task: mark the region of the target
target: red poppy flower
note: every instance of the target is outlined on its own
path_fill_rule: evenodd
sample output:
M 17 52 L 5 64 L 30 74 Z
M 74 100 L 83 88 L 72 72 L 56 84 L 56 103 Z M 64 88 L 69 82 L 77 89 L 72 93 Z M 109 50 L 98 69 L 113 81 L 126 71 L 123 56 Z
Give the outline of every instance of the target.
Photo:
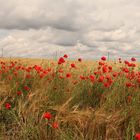
M 113 75 L 113 77 L 117 77 L 118 73 L 116 72 L 114 72 Z
M 68 72 L 66 75 L 67 78 L 70 78 L 71 76 L 70 72 L 69 74 Z
M 136 140 L 140 140 L 140 133 L 138 133 L 136 134 L 135 135 Z
M 75 86 L 78 82 L 79 81 L 73 81 L 73 83 Z
M 131 60 L 132 61 L 136 61 L 136 58 L 132 57 Z
M 98 65 L 99 64 L 100 65 L 104 65 L 104 62 L 99 61 Z
M 105 82 L 104 85 L 107 89 L 110 85 L 108 82 Z
M 5 106 L 6 109 L 10 109 L 11 107 L 10 103 L 6 103 Z
M 125 68 L 122 70 L 126 73 L 128 73 L 129 72 L 128 68 Z
M 124 62 L 127 66 L 129 63 L 126 59 Z
M 63 73 L 63 70 L 61 69 L 59 69 L 59 73 Z
M 109 72 L 108 71 L 108 70 L 106 66 L 103 66 L 102 69 L 103 73 Z
M 104 77 L 108 80 L 111 80 L 111 75 L 108 74 Z
M 11 75 L 7 77 L 9 78 L 7 79 L 12 80 L 12 76 Z
M 47 68 L 47 71 L 50 72 L 51 72 L 52 69 L 51 68 Z
M 62 64 L 66 62 L 65 61 L 63 57 L 60 57 L 58 61 L 58 64 Z
M 23 93 L 21 91 L 17 91 L 17 94 L 20 95 Z
M 16 71 L 12 73 L 15 75 L 16 77 L 18 73 Z
M 45 74 L 43 73 L 38 76 L 41 78 L 41 79 L 45 77 Z
M 131 87 L 132 85 L 132 83 L 126 83 L 127 88 L 128 87 Z
M 91 80 L 93 82 L 95 78 L 93 75 L 90 75 L 89 77 Z
M 104 76 L 100 76 L 98 80 L 98 82 L 103 82 L 104 80 Z
M 58 127 L 58 123 L 57 122 L 53 122 L 52 125 L 53 128 L 57 129 Z
M 80 58 L 78 58 L 78 61 L 81 62 L 83 60 Z
M 132 67 L 136 67 L 136 64 L 132 63 Z
M 75 68 L 76 67 L 74 63 L 72 63 L 71 66 L 73 68 Z
M 51 113 L 50 112 L 46 112 L 45 114 L 44 112 L 43 118 L 50 120 L 52 117 Z
M 112 70 L 112 66 L 108 66 L 108 68 L 111 72 Z
M 64 77 L 60 75 L 59 78 L 61 79 L 65 78 Z
M 81 81 L 82 80 L 86 80 L 86 77 L 82 76 L 80 76 Z
M 63 57 L 65 58 L 68 58 L 68 55 L 66 54 L 65 53 Z
M 30 73 L 29 75 L 28 73 L 26 76 L 27 79 L 30 79 L 31 77 Z
M 31 89 L 27 86 L 24 86 L 24 88 L 27 92 L 28 91 Z
M 138 77 L 137 82 L 140 83 L 140 78 L 139 79 Z
M 105 58 L 107 57 L 103 56 L 102 55 L 101 60 L 105 61 L 107 59 Z
M 132 96 L 128 96 L 127 99 L 128 102 L 130 103 L 132 99 Z

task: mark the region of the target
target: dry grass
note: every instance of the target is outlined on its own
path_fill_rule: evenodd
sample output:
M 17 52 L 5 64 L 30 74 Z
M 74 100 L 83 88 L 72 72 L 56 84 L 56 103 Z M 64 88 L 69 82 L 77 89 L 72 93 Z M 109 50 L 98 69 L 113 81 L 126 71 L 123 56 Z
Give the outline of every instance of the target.
M 134 136 L 140 129 L 139 123 L 140 121 L 139 109 L 140 101 L 140 88 L 131 88 L 127 89 L 124 85 L 126 80 L 123 76 L 114 80 L 114 84 L 109 88 L 106 88 L 96 81 L 93 83 L 88 80 L 83 80 L 79 79 L 80 75 L 88 76 L 98 69 L 98 61 L 87 61 L 80 63 L 76 61 L 69 61 L 61 67 L 57 65 L 57 62 L 53 60 L 37 59 L 19 59 L 21 58 L 13 59 L 4 58 L 0 60 L 9 64 L 10 61 L 18 61 L 18 64 L 26 67 L 30 66 L 39 65 L 45 69 L 49 68 L 53 69 L 43 79 L 39 78 L 38 74 L 33 71 L 29 72 L 32 78 L 26 78 L 27 71 L 20 71 L 17 77 L 14 77 L 13 70 L 15 73 L 15 67 L 14 69 L 0 75 L 0 139 L 9 140 L 57 140 L 134 140 Z M 119 66 L 123 67 L 125 65 L 112 62 L 109 62 L 108 65 L 113 67 L 114 72 L 120 71 Z M 60 79 L 58 69 L 64 69 L 63 76 L 69 73 L 73 74 L 71 78 Z M 41 116 L 46 112 L 51 112 L 53 117 L 47 126 L 48 121 Z M 52 128 L 49 124 L 56 121 L 60 126 L 56 129 Z M 5 108 L 5 103 L 10 102 L 12 106 L 9 110 Z M 68 68 L 71 63 L 77 64 L 75 69 Z M 30 91 L 25 91 L 23 87 L 26 85 L 30 86 Z M 131 95 L 132 97 L 131 103 L 127 101 L 127 97 Z M 16 92 L 22 89 L 22 94 L 17 96 Z M 6 79 L 9 75 L 13 78 L 10 80 Z M 72 83 L 77 80 L 77 85 Z

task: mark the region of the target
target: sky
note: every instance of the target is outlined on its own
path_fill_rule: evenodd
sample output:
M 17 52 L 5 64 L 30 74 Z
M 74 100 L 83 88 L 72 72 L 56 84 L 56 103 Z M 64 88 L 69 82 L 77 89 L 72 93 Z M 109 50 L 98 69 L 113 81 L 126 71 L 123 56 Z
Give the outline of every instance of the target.
M 105 55 L 109 52 L 111 58 L 123 57 L 124 58 L 133 57 L 140 58 L 140 0 L 0 0 L 0 56 L 2 53 L 2 47 L 3 49 L 3 55 L 6 57 L 36 57 L 40 58 L 60 56 L 66 53 L 72 58 L 81 57 L 87 59 L 96 59 L 101 56 Z

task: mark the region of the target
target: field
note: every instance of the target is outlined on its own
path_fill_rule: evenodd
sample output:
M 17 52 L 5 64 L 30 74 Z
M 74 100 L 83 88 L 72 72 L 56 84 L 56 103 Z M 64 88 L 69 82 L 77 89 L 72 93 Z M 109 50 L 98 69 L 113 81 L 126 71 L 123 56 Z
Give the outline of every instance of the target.
M 80 58 L 77 60 L 70 60 L 66 54 L 57 60 L 21 59 L 11 59 L 1 58 L 0 61 L 0 140 L 75 140 L 140 140 L 140 65 L 137 63 L 135 58 L 131 58 L 127 61 L 120 58 L 115 61 L 107 61 L 105 57 L 101 57 L 101 59 L 97 61 L 85 61 Z

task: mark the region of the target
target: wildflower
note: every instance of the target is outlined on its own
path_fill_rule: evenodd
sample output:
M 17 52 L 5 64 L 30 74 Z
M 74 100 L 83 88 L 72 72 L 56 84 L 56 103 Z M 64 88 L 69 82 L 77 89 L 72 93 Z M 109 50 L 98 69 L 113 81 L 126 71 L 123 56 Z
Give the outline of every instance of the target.
M 112 71 L 112 67 L 110 66 L 108 66 L 109 71 L 111 72 Z
M 140 140 L 140 133 L 138 133 L 136 134 L 135 135 L 136 140 Z
M 49 73 L 47 72 L 49 71 L 45 70 L 44 69 L 43 74 L 47 75 Z
M 23 93 L 21 91 L 17 91 L 17 94 L 20 95 Z
M 11 75 L 7 77 L 9 78 L 7 79 L 12 80 L 12 76 Z
M 126 59 L 124 62 L 127 66 L 129 63 Z
M 104 77 L 108 80 L 110 80 L 111 79 L 111 75 L 108 74 Z
M 20 68 L 23 70 L 25 70 L 25 67 Z
M 30 73 L 29 75 L 28 73 L 26 76 L 27 79 L 30 79 L 31 77 Z
M 45 76 L 45 74 L 43 73 L 39 75 L 40 78 L 44 78 Z
M 78 82 L 79 81 L 73 81 L 73 83 L 75 86 Z
M 124 68 L 123 70 L 126 74 L 127 72 L 128 74 L 129 70 L 128 68 Z
M 80 75 L 80 79 L 82 80 L 86 80 L 86 77 Z
M 104 85 L 107 89 L 110 85 L 108 82 L 105 82 Z
M 113 77 L 117 77 L 118 73 L 116 72 L 114 72 L 113 75 Z
M 107 57 L 103 56 L 102 55 L 101 60 L 105 61 L 107 59 L 105 58 Z
M 65 58 L 68 58 L 68 55 L 66 54 L 65 53 L 63 57 Z
M 27 72 L 29 73 L 31 70 L 30 68 L 27 68 L 26 71 Z
M 16 71 L 12 73 L 15 74 L 13 75 L 17 76 L 17 72 Z
M 11 107 L 10 103 L 6 103 L 5 106 L 6 109 L 10 109 Z
M 111 79 L 108 80 L 109 85 L 111 85 L 113 82 L 113 80 Z
M 128 96 L 127 99 L 128 102 L 130 103 L 132 99 L 132 96 Z
M 59 73 L 63 73 L 63 69 L 59 69 L 59 71 L 58 69 Z
M 92 82 L 94 81 L 95 77 L 92 75 L 89 76 L 89 77 Z
M 46 112 L 45 114 L 44 112 L 43 118 L 50 120 L 52 117 L 51 113 L 50 112 Z
M 24 86 L 24 88 L 27 92 L 28 91 L 31 89 L 27 86 Z
M 101 66 L 98 66 L 97 69 L 100 70 L 101 68 Z
M 60 75 L 59 78 L 61 79 L 65 78 L 64 77 Z
M 66 75 L 67 78 L 70 78 L 71 76 L 70 72 L 69 74 L 68 72 Z
M 108 70 L 106 66 L 103 66 L 102 69 L 103 73 L 109 72 L 108 71 Z
M 98 82 L 103 82 L 104 78 L 104 76 L 100 76 L 98 80 Z
M 98 64 L 102 66 L 103 64 L 104 66 L 104 62 L 99 61 L 99 63 Z
M 132 57 L 131 60 L 132 61 L 136 61 L 136 58 Z
M 52 72 L 50 71 L 53 69 L 49 68 L 47 70 L 48 72 Z
M 101 71 L 96 71 L 95 70 L 94 75 L 101 75 Z
M 18 65 L 15 69 L 18 71 L 21 67 L 19 66 Z
M 74 63 L 72 63 L 71 66 L 73 68 L 75 68 L 76 67 Z
M 132 67 L 136 67 L 136 64 L 132 63 Z
M 58 64 L 62 64 L 66 62 L 65 61 L 63 57 L 60 57 L 58 61 Z
M 132 85 L 132 83 L 126 83 L 127 88 L 128 87 L 131 87 Z
M 80 58 L 78 58 L 78 61 L 81 62 L 83 60 Z
M 138 77 L 137 82 L 140 83 L 140 78 L 139 79 Z
M 53 122 L 52 125 L 53 128 L 57 129 L 58 127 L 58 123 L 57 122 Z

